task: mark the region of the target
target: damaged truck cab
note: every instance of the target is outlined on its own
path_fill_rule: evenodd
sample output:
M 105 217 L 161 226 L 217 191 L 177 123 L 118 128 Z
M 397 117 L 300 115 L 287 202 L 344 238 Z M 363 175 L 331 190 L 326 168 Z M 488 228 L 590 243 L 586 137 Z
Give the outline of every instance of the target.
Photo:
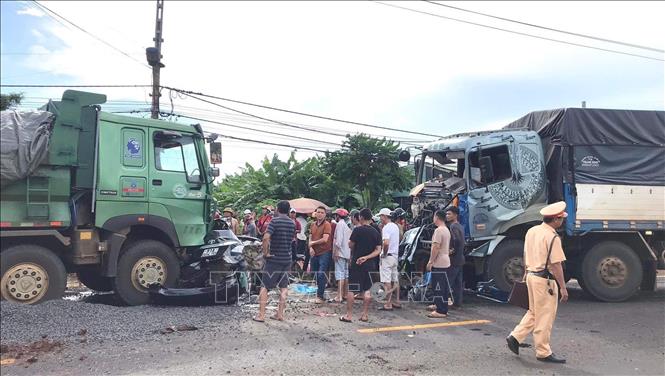
M 417 185 L 411 192 L 414 227 L 405 234 L 401 259 L 405 273 L 422 272 L 429 256 L 433 228 L 432 217 L 435 211 L 452 205 L 458 206 L 467 241 L 465 273 L 467 288 L 491 279 L 501 291 L 509 291 L 515 281 L 523 277 L 523 240 L 527 230 L 542 221 L 539 210 L 550 202 L 566 200 L 569 217 L 561 235 L 566 253 L 566 279 L 574 277 L 589 294 L 603 301 L 620 301 L 630 298 L 638 289 L 651 290 L 655 287 L 656 261 L 665 248 L 663 226 L 665 219 L 665 160 L 665 117 L 663 112 L 577 109 L 564 109 L 532 113 L 500 130 L 452 135 L 424 146 L 415 163 Z M 625 131 L 630 129 L 642 131 L 641 137 Z
M 35 303 L 63 295 L 68 272 L 76 272 L 81 282 L 92 289 L 100 291 L 113 291 L 124 304 L 134 305 L 148 302 L 147 288 L 152 284 L 174 286 L 178 281 L 181 265 L 191 251 L 202 245 L 211 225 L 212 197 L 212 182 L 219 170 L 210 166 L 206 154 L 204 133 L 199 125 L 190 126 L 169 122 L 122 116 L 102 112 L 99 105 L 106 101 L 105 95 L 69 90 L 64 93 L 61 101 L 51 101 L 41 109 L 51 116 L 47 153 L 35 169 L 9 182 L 3 172 L 3 186 L 1 196 L 1 278 L 2 298 L 23 303 Z M 21 127 L 20 113 L 16 112 L 15 128 Z M 3 111 L 3 138 L 8 117 Z M 3 153 L 3 169 L 9 157 Z

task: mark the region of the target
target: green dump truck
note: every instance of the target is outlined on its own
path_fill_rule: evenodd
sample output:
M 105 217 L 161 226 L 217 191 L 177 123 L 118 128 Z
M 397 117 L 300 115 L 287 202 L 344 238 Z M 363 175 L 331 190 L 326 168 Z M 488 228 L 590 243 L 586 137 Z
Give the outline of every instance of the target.
M 121 301 L 129 305 L 148 303 L 147 287 L 153 284 L 172 286 L 177 283 L 182 263 L 190 250 L 202 245 L 211 223 L 212 201 L 211 196 L 212 182 L 219 173 L 218 168 L 210 167 L 204 143 L 214 141 L 214 137 L 206 137 L 199 125 L 189 126 L 170 122 L 123 116 L 102 112 L 100 106 L 107 100 L 105 95 L 69 90 L 64 92 L 61 101 L 51 101 L 38 111 L 26 112 L 6 111 L 2 112 L 2 186 L 0 199 L 1 273 L 1 299 L 30 304 L 61 297 L 64 292 L 68 273 L 75 272 L 83 284 L 97 291 L 114 291 Z

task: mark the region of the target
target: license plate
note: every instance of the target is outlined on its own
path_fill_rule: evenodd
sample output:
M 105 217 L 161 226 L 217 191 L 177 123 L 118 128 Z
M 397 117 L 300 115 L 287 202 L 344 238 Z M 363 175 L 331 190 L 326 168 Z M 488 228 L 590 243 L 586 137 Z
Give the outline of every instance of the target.
M 219 248 L 217 247 L 213 247 L 215 248 L 209 248 L 204 250 L 201 256 L 202 257 L 206 257 L 215 256 L 218 252 Z

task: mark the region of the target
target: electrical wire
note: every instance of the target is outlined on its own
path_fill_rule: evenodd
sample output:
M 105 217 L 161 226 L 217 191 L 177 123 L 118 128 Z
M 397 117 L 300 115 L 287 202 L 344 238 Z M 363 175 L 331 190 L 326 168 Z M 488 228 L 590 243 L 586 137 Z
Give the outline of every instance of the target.
M 77 84 L 69 85 L 49 85 L 27 84 L 0 84 L 0 87 L 17 88 L 151 88 L 153 85 L 127 85 L 121 84 L 99 85 L 75 85 Z
M 309 128 L 298 123 L 287 123 L 262 117 L 231 108 L 220 104 L 197 97 L 198 96 L 227 101 L 284 112 L 338 122 L 352 124 L 410 134 L 415 134 L 440 138 L 444 136 L 404 130 L 344 120 L 300 112 L 235 100 L 166 86 L 159 86 L 163 89 L 167 89 L 221 108 L 250 117 L 262 120 L 266 122 L 281 125 L 286 127 L 326 134 L 334 136 L 344 137 L 351 132 L 343 133 L 336 133 L 331 131 L 327 131 L 328 128 L 318 126 Z M 19 88 L 45 88 L 56 87 L 79 88 L 149 88 L 153 85 L 47 85 L 25 84 L 0 84 L 0 87 Z M 414 139 L 394 139 L 397 141 L 412 144 L 420 144 L 429 141 Z M 373 137 L 381 137 L 381 136 L 373 134 L 367 134 Z
M 449 20 L 491 29 L 539 39 L 559 43 L 585 48 L 597 50 L 612 53 L 636 57 L 656 61 L 665 61 L 665 59 L 662 59 L 643 55 L 620 51 L 598 47 L 551 38 L 531 34 L 497 27 L 451 17 L 425 11 L 409 8 L 379 1 L 373 1 L 378 4 L 403 10 L 428 15 Z
M 381 126 L 364 123 L 317 115 L 269 106 L 237 100 L 210 95 L 202 93 L 165 86 L 163 87 L 180 92 L 184 94 L 191 94 L 213 99 L 221 100 L 241 104 L 267 109 L 304 116 L 345 123 L 362 126 L 379 129 L 395 131 L 400 132 L 440 138 L 443 136 L 432 134 L 405 130 Z
M 32 0 L 34 4 L 46 11 L 46 14 L 57 21 L 62 23 L 54 17 L 54 15 L 63 20 L 77 29 L 116 51 L 117 52 L 127 57 L 145 67 L 152 69 L 149 65 L 133 57 L 129 54 L 116 47 L 97 36 L 89 32 L 66 18 L 55 12 L 49 8 L 35 0 Z
M 431 4 L 456 10 L 501 20 L 550 31 L 557 32 L 574 36 L 596 40 L 604 42 L 622 45 L 630 47 L 664 53 L 665 53 L 665 50 L 656 48 L 629 43 L 590 35 L 572 32 L 529 23 L 517 20 L 502 17 L 480 12 L 462 8 L 429 0 L 421 0 Z
M 185 114 L 179 113 L 162 113 L 165 115 L 169 115 L 178 117 L 182 117 L 194 120 L 206 122 L 214 124 L 222 125 L 235 128 L 263 133 L 268 134 L 285 137 L 292 139 L 296 139 L 313 142 L 337 146 L 341 146 L 342 144 L 325 141 L 290 135 L 270 131 L 251 128 L 222 122 L 208 119 L 201 118 Z
M 201 98 L 195 96 L 184 92 L 182 92 L 184 95 L 222 108 L 252 117 L 263 120 L 268 121 L 272 123 L 279 124 L 292 128 L 303 130 L 309 130 L 309 129 L 299 126 L 287 123 L 280 121 L 270 119 L 238 110 Z M 338 136 L 338 134 L 321 130 L 319 133 L 331 135 Z

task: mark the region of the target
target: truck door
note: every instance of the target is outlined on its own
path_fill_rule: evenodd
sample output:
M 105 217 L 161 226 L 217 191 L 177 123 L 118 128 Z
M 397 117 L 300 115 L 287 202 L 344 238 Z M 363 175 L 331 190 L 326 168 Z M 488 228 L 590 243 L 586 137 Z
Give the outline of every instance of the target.
M 205 212 L 207 195 L 207 186 L 204 182 L 204 178 L 199 157 L 202 153 L 197 150 L 197 145 L 190 134 L 155 129 L 151 129 L 151 139 L 153 154 L 151 158 L 149 184 L 150 188 L 149 201 L 149 213 L 152 222 L 157 217 L 170 221 L 175 229 L 180 246 L 192 246 L 202 244 L 206 232 L 207 216 Z
M 544 166 L 540 144 L 534 143 L 514 142 L 488 145 L 472 149 L 469 155 L 470 190 L 468 201 L 470 216 L 469 220 L 471 236 L 475 238 L 496 235 L 501 225 L 523 213 L 525 209 L 537 201 L 543 199 L 545 188 Z

